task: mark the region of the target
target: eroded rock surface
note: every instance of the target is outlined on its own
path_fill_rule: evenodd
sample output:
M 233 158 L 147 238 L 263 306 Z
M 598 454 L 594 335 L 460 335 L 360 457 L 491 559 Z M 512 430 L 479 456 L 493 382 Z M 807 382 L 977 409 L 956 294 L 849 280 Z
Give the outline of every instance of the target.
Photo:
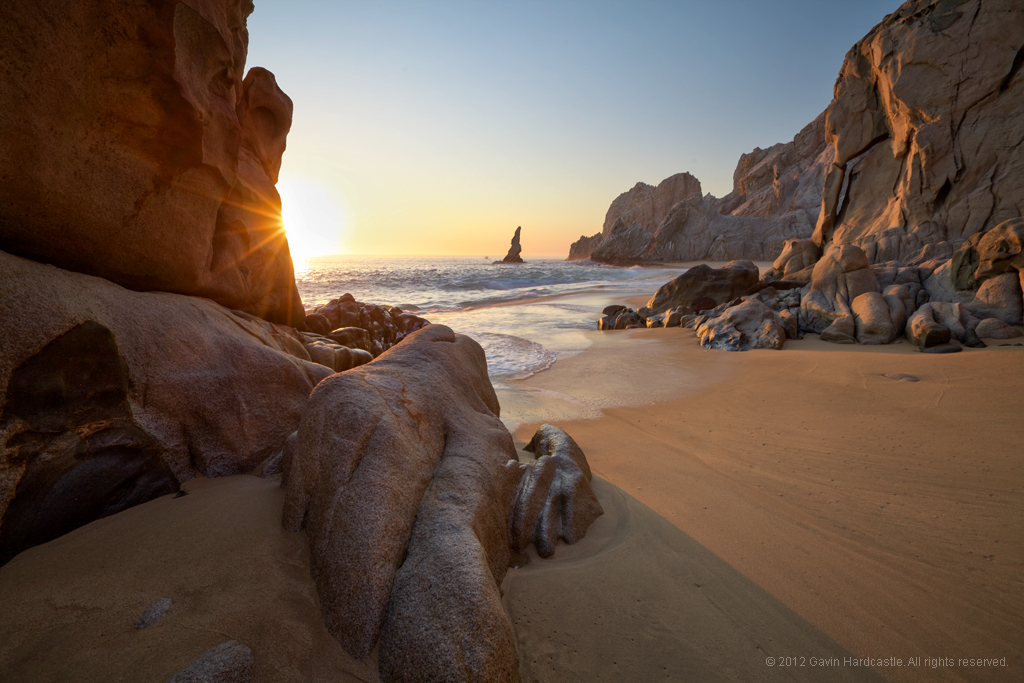
M 310 390 L 332 371 L 311 362 L 295 331 L 244 313 L 234 313 L 209 300 L 166 293 L 135 293 L 105 280 L 60 269 L 0 252 L 0 389 L 3 411 L 0 421 L 0 541 L 4 558 L 90 521 L 171 491 L 195 475 L 220 476 L 247 472 L 278 450 L 297 425 Z
M 786 338 L 786 334 L 775 313 L 761 301 L 752 298 L 735 306 L 729 307 L 719 315 L 708 319 L 695 329 L 702 346 L 709 348 L 717 348 L 729 351 L 744 351 L 754 349 L 782 349 Z
M 328 630 L 356 657 L 367 657 L 383 631 L 379 656 L 381 672 L 466 670 L 474 680 L 514 680 L 516 665 L 511 626 L 501 604 L 498 586 L 510 562 L 508 525 L 519 474 L 515 445 L 498 417 L 499 403 L 488 379 L 483 351 L 475 341 L 433 324 L 417 332 L 372 363 L 325 380 L 315 389 L 299 429 L 297 449 L 287 471 L 286 529 L 306 529 L 310 536 L 312 565 Z
M 815 242 L 860 245 L 871 262 L 898 260 L 911 264 L 950 256 L 966 239 L 1019 215 L 1024 194 L 1024 148 L 1019 144 L 1024 135 L 1024 76 L 1020 72 L 1024 39 L 1024 7 L 1013 0 L 972 0 L 941 2 L 910 0 L 887 17 L 849 51 L 837 80 L 834 99 L 827 109 L 825 132 L 835 157 L 822 191 L 821 212 L 814 235 Z
M 499 586 L 511 562 L 512 553 L 535 541 L 542 554 L 550 554 L 558 537 L 574 543 L 602 510 L 589 487 L 590 471 L 582 452 L 563 431 L 545 425 L 530 443 L 540 457 L 538 465 L 521 467 L 512 438 L 499 419 L 499 405 L 488 377 L 483 349 L 474 341 L 439 325 L 428 325 L 369 364 L 326 379 L 315 389 L 293 445 L 285 445 L 283 483 L 287 490 L 283 525 L 294 532 L 305 528 L 310 537 L 312 568 L 327 628 L 354 657 L 365 658 L 377 646 L 379 671 L 384 681 L 426 680 L 515 681 L 518 677 L 512 625 L 502 605 Z M 529 510 L 529 520 L 513 512 L 516 505 Z M 542 487 L 532 474 L 544 471 Z
M 300 324 L 302 315 L 286 242 L 280 229 L 280 200 L 274 187 L 291 118 L 291 104 L 266 70 L 254 69 L 243 79 L 248 41 L 246 19 L 253 7 L 251 0 L 177 0 L 157 4 L 112 2 L 64 3 L 13 0 L 0 6 L 0 116 L 0 249 L 83 273 L 97 275 L 133 289 L 166 291 L 203 296 L 279 323 Z
M 91 521 L 178 490 L 178 482 L 163 460 L 160 446 L 133 418 L 128 401 L 129 373 L 110 328 L 89 319 L 56 338 L 13 371 L 8 382 L 4 409 L 0 419 L 0 430 L 5 436 L 5 459 L 23 470 L 0 521 L 0 565 L 25 549 L 53 539 Z
M 187 667 L 169 679 L 168 683 L 250 683 L 254 664 L 251 650 L 246 646 L 236 641 L 227 641 L 205 652 Z
M 513 551 L 520 552 L 533 542 L 541 557 L 551 557 L 560 538 L 570 545 L 583 538 L 591 523 L 604 512 L 590 485 L 592 474 L 583 452 L 573 439 L 562 430 L 549 424 L 543 424 L 524 449 L 537 455 L 537 462 L 524 465 L 514 505 L 511 523 L 511 541 Z

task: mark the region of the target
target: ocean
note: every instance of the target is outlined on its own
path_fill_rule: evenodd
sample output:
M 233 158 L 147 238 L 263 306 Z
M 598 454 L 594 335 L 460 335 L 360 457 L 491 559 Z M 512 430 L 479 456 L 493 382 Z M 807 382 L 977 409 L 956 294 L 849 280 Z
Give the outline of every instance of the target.
M 602 307 L 640 293 L 649 294 L 684 270 L 676 268 L 640 267 L 615 267 L 587 261 L 566 261 L 558 258 L 534 259 L 520 265 L 492 265 L 493 259 L 480 256 L 433 257 L 357 256 L 342 255 L 309 258 L 296 264 L 296 282 L 307 309 L 347 293 L 366 303 L 394 305 L 474 338 L 485 348 L 491 381 L 525 378 L 585 349 L 590 343 L 585 332 L 595 329 Z

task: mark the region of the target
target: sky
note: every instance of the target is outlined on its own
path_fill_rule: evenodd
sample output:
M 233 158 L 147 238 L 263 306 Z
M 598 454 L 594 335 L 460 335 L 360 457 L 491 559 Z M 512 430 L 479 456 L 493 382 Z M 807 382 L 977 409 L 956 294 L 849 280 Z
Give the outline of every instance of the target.
M 296 105 L 279 183 L 285 224 L 295 257 L 325 254 L 454 254 L 504 256 L 515 228 L 522 225 L 523 258 L 566 255 L 571 241 L 600 231 L 610 202 L 640 181 L 652 184 L 683 170 L 699 178 L 705 193 L 722 196 L 731 192 L 733 172 L 740 154 L 789 140 L 827 107 L 846 51 L 901 3 L 894 0 L 543 1 L 257 0 L 249 22 L 249 66 L 267 67 Z

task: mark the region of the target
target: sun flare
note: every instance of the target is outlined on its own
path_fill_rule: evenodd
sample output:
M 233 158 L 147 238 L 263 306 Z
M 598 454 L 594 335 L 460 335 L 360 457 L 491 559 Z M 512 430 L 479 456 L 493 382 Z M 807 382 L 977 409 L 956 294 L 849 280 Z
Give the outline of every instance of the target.
M 282 177 L 277 186 L 282 200 L 282 217 L 292 257 L 297 266 L 308 257 L 337 254 L 346 252 L 347 219 L 342 203 L 332 190 L 312 178 L 293 177 Z

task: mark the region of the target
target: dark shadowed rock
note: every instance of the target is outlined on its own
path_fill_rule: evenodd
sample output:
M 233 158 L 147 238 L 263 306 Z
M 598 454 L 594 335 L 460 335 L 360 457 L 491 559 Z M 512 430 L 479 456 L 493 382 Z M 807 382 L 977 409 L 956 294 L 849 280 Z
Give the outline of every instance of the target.
M 591 523 L 604 512 L 590 485 L 592 475 L 584 454 L 574 440 L 562 430 L 544 423 L 524 449 L 537 455 L 536 463 L 524 465 L 514 506 L 511 524 L 511 538 L 513 551 L 521 553 L 532 541 L 541 557 L 551 557 L 559 538 L 572 545 L 584 536 Z
M 522 250 L 520 242 L 521 226 L 516 228 L 510 248 L 503 260 L 495 263 L 525 263 L 520 256 Z
M 331 332 L 331 324 L 326 316 L 319 314 L 310 314 L 305 316 L 304 327 L 309 332 L 321 335 L 326 335 Z
M 166 293 L 136 293 L 104 280 L 0 253 L 0 395 L 4 396 L 0 448 L 0 537 L 8 553 L 62 533 L 81 524 L 176 489 L 178 483 L 198 475 L 219 476 L 248 472 L 279 450 L 286 436 L 295 430 L 311 388 L 332 371 L 311 362 L 295 331 L 243 313 L 234 313 L 209 300 Z
M 979 264 L 979 254 L 977 247 L 983 233 L 977 233 L 968 238 L 953 255 L 951 259 L 951 282 L 958 291 L 971 290 L 976 289 L 977 285 L 975 274 Z
M 702 264 L 689 269 L 673 280 L 659 288 L 646 307 L 651 313 L 661 313 L 679 306 L 690 308 L 697 302 L 706 306 L 708 299 L 716 305 L 727 302 L 744 293 L 757 284 L 759 277 L 758 268 L 749 261 L 733 261 L 718 269 Z
M 128 401 L 129 373 L 110 329 L 94 321 L 86 321 L 54 340 L 14 370 L 8 383 L 5 408 L 0 416 L 0 431 L 5 437 L 3 447 L 8 461 L 23 471 L 3 514 L 0 526 L 0 565 L 23 550 L 53 539 L 91 521 L 178 490 L 178 481 L 163 461 L 160 445 L 134 420 Z

